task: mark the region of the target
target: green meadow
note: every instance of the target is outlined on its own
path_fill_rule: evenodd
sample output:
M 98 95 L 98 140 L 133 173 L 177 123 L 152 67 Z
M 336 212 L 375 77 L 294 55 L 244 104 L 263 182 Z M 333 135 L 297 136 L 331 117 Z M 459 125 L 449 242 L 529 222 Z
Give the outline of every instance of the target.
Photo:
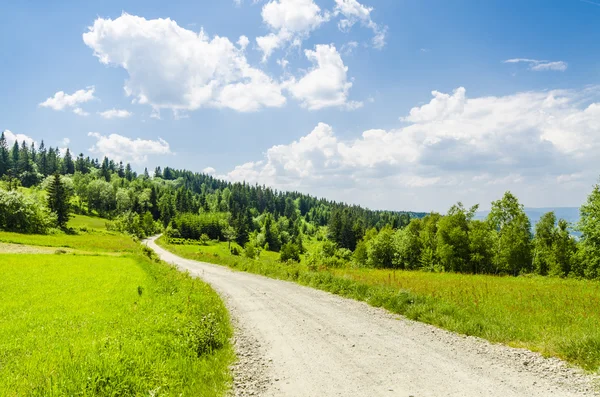
M 25 235 L 0 231 L 0 242 L 57 248 L 49 254 L 0 254 L 0 396 L 110 396 L 127 395 L 178 396 L 182 395 L 209 396 L 225 395 L 231 384 L 229 366 L 235 358 L 229 339 L 232 333 L 227 312 L 218 295 L 207 285 L 158 260 L 152 253 L 127 236 L 100 231 L 100 221 L 94 218 L 77 216 L 70 221 L 77 234 Z M 69 247 L 74 251 L 66 251 L 60 248 Z

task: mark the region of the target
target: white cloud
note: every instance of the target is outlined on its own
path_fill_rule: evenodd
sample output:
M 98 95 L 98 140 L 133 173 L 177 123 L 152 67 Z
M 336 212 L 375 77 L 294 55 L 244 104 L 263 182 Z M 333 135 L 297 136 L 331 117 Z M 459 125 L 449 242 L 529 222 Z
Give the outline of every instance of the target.
M 204 174 L 211 175 L 215 175 L 216 173 L 216 172 L 215 168 L 211 167 L 207 167 L 202 170 L 202 171 Z
M 112 108 L 114 109 L 107 110 L 99 113 L 100 116 L 106 119 L 121 118 L 126 118 L 131 117 L 132 113 L 126 110 L 122 109 L 118 109 Z
M 539 60 L 523 58 L 515 58 L 502 61 L 505 63 L 524 63 L 529 64 L 529 70 L 536 71 L 566 71 L 568 67 L 567 63 L 563 61 L 553 61 Z
M 380 26 L 373 21 L 371 17 L 372 7 L 367 7 L 355 0 L 335 0 L 336 5 L 334 11 L 335 16 L 341 15 L 345 18 L 338 21 L 338 27 L 341 31 L 346 32 L 348 31 L 358 22 L 372 30 L 375 36 L 372 40 L 373 47 L 379 49 L 384 48 L 387 31 L 387 26 Z
M 263 72 L 249 66 L 242 50 L 238 48 L 227 38 L 216 36 L 211 38 L 202 31 L 198 33 L 182 28 L 170 19 L 158 19 L 150 20 L 125 13 L 115 20 L 98 18 L 83 36 L 84 43 L 91 48 L 102 63 L 120 66 L 130 74 L 124 88 L 127 95 L 133 97 L 135 102 L 152 106 L 156 113 L 164 108 L 176 111 L 188 111 L 206 107 L 229 108 L 244 112 L 257 110 L 264 107 L 281 107 L 286 101 L 278 84 Z
M 243 52 L 247 47 L 250 41 L 249 40 L 247 36 L 242 35 L 238 40 L 237 44 Z
M 38 105 L 41 107 L 46 107 L 57 111 L 61 111 L 67 108 L 72 109 L 75 114 L 82 116 L 86 116 L 90 114 L 82 110 L 78 105 L 95 99 L 94 94 L 96 88 L 92 86 L 84 90 L 84 89 L 79 90 L 70 95 L 62 91 L 55 93 L 53 97 L 48 98 L 43 102 Z
M 263 21 L 272 32 L 267 35 L 256 38 L 257 45 L 263 51 L 263 60 L 266 61 L 273 52 L 275 50 L 282 47 L 290 42 L 298 44 L 298 42 L 308 37 L 309 33 L 317 28 L 330 19 L 330 14 L 327 12 L 322 12 L 319 6 L 312 0 L 272 0 L 263 6 L 261 14 Z
M 157 140 L 145 140 L 138 138 L 133 140 L 127 137 L 118 134 L 102 135 L 96 132 L 89 132 L 88 136 L 95 138 L 96 142 L 89 150 L 91 152 L 103 157 L 105 156 L 118 161 L 141 163 L 146 162 L 149 155 L 166 155 L 172 153 L 168 142 L 160 138 Z
M 600 95 L 600 87 L 579 91 L 563 90 L 518 93 L 508 96 L 467 98 L 465 88 L 458 88 L 451 95 L 434 91 L 432 100 L 426 104 L 412 109 L 402 120 L 409 125 L 391 130 L 367 130 L 355 139 L 343 140 L 336 136 L 331 126 L 321 123 L 309 134 L 289 144 L 274 146 L 267 150 L 264 158 L 238 166 L 226 175 L 228 179 L 269 184 L 280 189 L 298 189 L 340 200 L 352 200 L 376 208 L 444 210 L 458 200 L 486 205 L 509 189 L 522 196 L 526 204 L 537 206 L 575 205 L 584 198 L 597 177 L 596 173 L 600 165 L 597 154 L 600 149 L 600 104 L 592 101 Z
M 317 45 L 314 51 L 310 50 L 305 51 L 306 56 L 315 66 L 303 77 L 299 80 L 293 79 L 287 82 L 285 86 L 296 99 L 300 100 L 303 106 L 311 110 L 321 109 L 327 107 L 343 107 L 349 109 L 354 109 L 363 105 L 359 102 L 348 101 L 348 93 L 353 84 L 348 81 L 347 74 L 348 68 L 345 66 L 341 57 L 334 45 Z
M 81 108 L 78 107 L 73 109 L 73 113 L 74 113 L 80 116 L 89 116 L 89 113 L 85 111 Z
M 16 140 L 17 141 L 21 144 L 24 140 L 28 145 L 30 145 L 36 141 L 34 139 L 24 134 L 16 134 L 9 130 L 4 130 L 3 132 L 9 148 L 13 146 Z

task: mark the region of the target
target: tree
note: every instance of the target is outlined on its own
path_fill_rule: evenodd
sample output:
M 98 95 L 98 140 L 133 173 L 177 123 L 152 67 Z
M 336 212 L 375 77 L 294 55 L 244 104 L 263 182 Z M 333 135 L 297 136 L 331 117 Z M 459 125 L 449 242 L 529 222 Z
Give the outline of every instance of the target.
M 579 258 L 582 263 L 576 270 L 578 276 L 584 276 L 588 278 L 596 278 L 600 277 L 600 185 L 596 184 L 590 194 L 587 198 L 586 203 L 581 206 L 580 211 L 580 220 L 578 226 L 579 231 L 582 233 L 580 244 L 580 253 Z
M 7 141 L 5 136 L 5 132 L 2 132 L 0 136 L 0 177 L 6 175 L 11 167 L 10 160 L 10 155 Z
M 370 267 L 379 268 L 394 268 L 398 267 L 397 253 L 395 243 L 394 232 L 389 226 L 382 229 L 377 236 L 369 241 L 367 245 L 367 254 L 368 258 L 367 263 Z
M 469 235 L 470 230 L 469 225 L 477 210 L 478 205 L 466 210 L 461 202 L 451 207 L 447 215 L 441 218 L 438 223 L 436 254 L 445 270 L 456 272 L 471 272 L 471 257 Z
M 48 194 L 48 207 L 52 213 L 56 214 L 56 223 L 58 227 L 65 228 L 70 217 L 70 193 L 66 188 L 59 174 L 55 172 L 52 181 L 47 190 Z
M 535 234 L 533 240 L 533 270 L 538 274 L 543 275 L 547 275 L 551 266 L 553 266 L 555 252 L 554 251 L 556 241 L 556 232 L 555 228 L 556 222 L 556 217 L 554 212 L 548 212 L 541 217 L 535 227 Z
M 101 167 L 100 174 L 104 179 L 106 182 L 110 182 L 111 178 L 110 168 L 109 163 L 108 157 L 104 157 Z
M 235 229 L 233 227 L 229 226 L 228 226 L 223 230 L 223 234 L 228 243 L 228 249 L 232 248 L 231 247 L 231 241 L 236 239 L 237 238 L 237 234 Z
M 63 173 L 66 174 L 70 175 L 74 174 L 75 170 L 75 165 L 72 158 L 69 148 L 67 148 L 65 155 L 63 159 Z
M 275 225 L 273 225 L 273 219 L 271 214 L 267 213 L 266 215 L 262 232 L 265 238 L 265 242 L 268 246 L 268 250 L 276 252 L 280 251 L 281 245 L 280 239 L 278 233 Z
M 487 220 L 490 224 L 497 235 L 494 253 L 494 264 L 497 271 L 499 272 L 512 274 L 516 276 L 522 271 L 530 271 L 532 262 L 531 253 L 531 225 L 523 207 L 512 193 L 506 192 L 502 199 L 492 203 L 492 208 L 488 216 Z

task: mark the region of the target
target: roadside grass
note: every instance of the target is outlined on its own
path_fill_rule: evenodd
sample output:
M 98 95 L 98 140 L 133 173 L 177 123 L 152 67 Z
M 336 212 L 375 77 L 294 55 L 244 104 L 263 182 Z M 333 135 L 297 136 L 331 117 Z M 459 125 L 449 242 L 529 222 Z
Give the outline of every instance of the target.
M 321 269 L 313 272 L 303 264 L 283 264 L 276 261 L 277 254 L 269 253 L 257 260 L 232 255 L 222 249 L 227 243 L 220 243 L 221 248 L 167 244 L 162 236 L 156 243 L 182 257 L 224 265 L 240 270 L 291 281 L 366 302 L 377 307 L 382 307 L 411 319 L 427 323 L 462 334 L 476 336 L 495 342 L 526 348 L 550 356 L 558 357 L 590 371 L 597 372 L 600 368 L 600 284 L 594 281 L 535 277 L 505 277 L 365 269 Z
M 0 254 L 0 387 L 0 396 L 112 396 L 123 395 L 168 396 L 221 396 L 227 394 L 232 381 L 228 366 L 236 359 L 229 339 L 232 334 L 228 313 L 218 295 L 206 284 L 157 259 L 153 253 L 127 236 L 97 231 L 89 231 L 74 235 L 63 234 L 39 236 L 0 232 L 0 240 L 43 247 L 71 247 L 78 250 L 94 251 L 97 255 Z

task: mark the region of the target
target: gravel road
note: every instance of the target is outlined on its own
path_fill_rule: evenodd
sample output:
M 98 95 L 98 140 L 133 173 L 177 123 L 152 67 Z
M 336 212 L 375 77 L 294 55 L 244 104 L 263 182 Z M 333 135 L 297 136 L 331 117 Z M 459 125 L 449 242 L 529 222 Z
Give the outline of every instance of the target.
M 466 396 L 504 397 L 517 396 L 579 396 L 598 395 L 593 392 L 594 379 L 556 359 L 546 359 L 535 353 L 493 344 L 477 338 L 460 336 L 428 325 L 408 320 L 362 303 L 291 283 L 231 270 L 225 267 L 183 259 L 157 246 L 152 238 L 145 243 L 157 252 L 162 259 L 205 280 L 223 297 L 236 325 L 235 345 L 240 359 L 234 368 L 235 387 L 233 393 L 238 396 L 354 396 L 358 397 L 395 396 Z

